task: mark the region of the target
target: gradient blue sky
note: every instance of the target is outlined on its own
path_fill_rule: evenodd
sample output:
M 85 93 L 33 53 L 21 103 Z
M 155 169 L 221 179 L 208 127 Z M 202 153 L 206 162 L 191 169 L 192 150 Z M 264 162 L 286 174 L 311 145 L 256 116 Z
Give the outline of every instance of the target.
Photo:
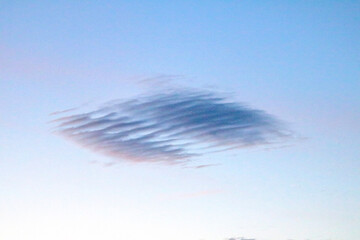
M 83 239 L 129 239 L 218 240 L 237 236 L 251 237 L 261 240 L 354 240 L 360 238 L 360 93 L 360 1 L 354 1 L 77 1 L 2 1 L 0 6 L 0 141 L 0 238 L 8 240 Z M 203 156 L 198 159 L 198 164 L 221 164 L 210 168 L 189 169 L 173 166 L 122 163 L 109 167 L 102 166 L 110 159 L 74 145 L 50 132 L 49 113 L 89 103 L 101 103 L 108 100 L 133 97 L 140 93 L 152 91 L 158 87 L 139 83 L 140 79 L 163 75 L 184 75 L 174 82 L 184 87 L 214 89 L 221 92 L 230 92 L 234 99 L 270 113 L 288 122 L 291 128 L 305 138 L 289 147 L 276 149 L 254 148 L 228 153 L 219 153 Z

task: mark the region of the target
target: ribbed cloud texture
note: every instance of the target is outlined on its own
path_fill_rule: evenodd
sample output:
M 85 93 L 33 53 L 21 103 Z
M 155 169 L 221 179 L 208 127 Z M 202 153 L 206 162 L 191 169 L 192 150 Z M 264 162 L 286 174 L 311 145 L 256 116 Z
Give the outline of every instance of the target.
M 56 124 L 56 132 L 88 148 L 118 159 L 136 162 L 148 162 L 181 163 L 200 155 L 214 151 L 221 151 L 252 146 L 270 144 L 280 142 L 290 135 L 275 118 L 263 111 L 250 108 L 241 104 L 230 101 L 211 92 L 201 91 L 172 90 L 164 94 L 158 94 L 125 101 L 115 101 L 108 103 L 94 111 L 62 117 L 54 120 Z

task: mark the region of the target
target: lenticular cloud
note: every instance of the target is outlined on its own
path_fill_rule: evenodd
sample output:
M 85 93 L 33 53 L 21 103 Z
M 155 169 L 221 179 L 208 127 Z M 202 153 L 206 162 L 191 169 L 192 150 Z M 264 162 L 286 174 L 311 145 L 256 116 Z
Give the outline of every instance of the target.
M 238 103 L 229 101 L 225 98 L 210 92 L 200 91 L 172 91 L 165 94 L 158 94 L 125 101 L 113 101 L 93 111 L 63 117 L 55 119 L 56 127 L 55 131 L 63 136 L 80 144 L 85 147 L 113 157 L 120 160 L 126 160 L 136 162 L 162 162 L 171 164 L 184 162 L 197 156 L 214 151 L 219 151 L 281 142 L 289 134 L 275 118 L 263 111 L 250 108 Z

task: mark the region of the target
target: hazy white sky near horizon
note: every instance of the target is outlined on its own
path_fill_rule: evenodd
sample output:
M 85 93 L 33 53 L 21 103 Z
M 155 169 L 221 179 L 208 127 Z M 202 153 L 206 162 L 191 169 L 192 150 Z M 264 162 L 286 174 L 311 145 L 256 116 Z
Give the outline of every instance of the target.
M 130 239 L 216 240 L 239 236 L 250 237 L 260 240 L 347 240 L 360 238 L 360 110 L 360 57 L 360 1 L 163 1 L 0 1 L 0 239 L 12 240 L 79 239 Z M 228 153 L 209 154 L 198 159 L 198 164 L 220 164 L 213 167 L 194 169 L 154 164 L 136 164 L 122 163 L 109 167 L 102 166 L 110 159 L 74 145 L 50 133 L 49 113 L 89 103 L 93 104 L 115 99 L 132 97 L 145 92 L 159 91 L 160 85 L 139 84 L 139 80 L 164 74 L 185 76 L 171 83 L 192 88 L 205 88 L 232 94 L 234 99 L 270 113 L 288 122 L 293 130 L 307 138 L 289 147 L 276 149 L 254 148 Z

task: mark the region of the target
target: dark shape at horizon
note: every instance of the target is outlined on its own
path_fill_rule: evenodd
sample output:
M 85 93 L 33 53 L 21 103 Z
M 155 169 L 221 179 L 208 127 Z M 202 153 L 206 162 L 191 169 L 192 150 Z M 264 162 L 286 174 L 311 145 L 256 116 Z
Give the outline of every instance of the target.
M 278 143 L 291 136 L 290 132 L 284 128 L 282 123 L 272 116 L 263 111 L 250 108 L 242 104 L 230 101 L 211 92 L 203 91 L 195 91 L 177 90 L 162 94 L 158 94 L 125 101 L 112 101 L 93 111 L 63 117 L 55 119 L 57 133 L 85 147 L 115 158 L 135 162 L 161 162 L 170 164 L 183 163 L 197 156 L 214 151 L 223 151 L 240 148 Z
M 257 240 L 254 238 L 246 238 L 240 237 L 242 238 L 230 238 L 226 240 Z

